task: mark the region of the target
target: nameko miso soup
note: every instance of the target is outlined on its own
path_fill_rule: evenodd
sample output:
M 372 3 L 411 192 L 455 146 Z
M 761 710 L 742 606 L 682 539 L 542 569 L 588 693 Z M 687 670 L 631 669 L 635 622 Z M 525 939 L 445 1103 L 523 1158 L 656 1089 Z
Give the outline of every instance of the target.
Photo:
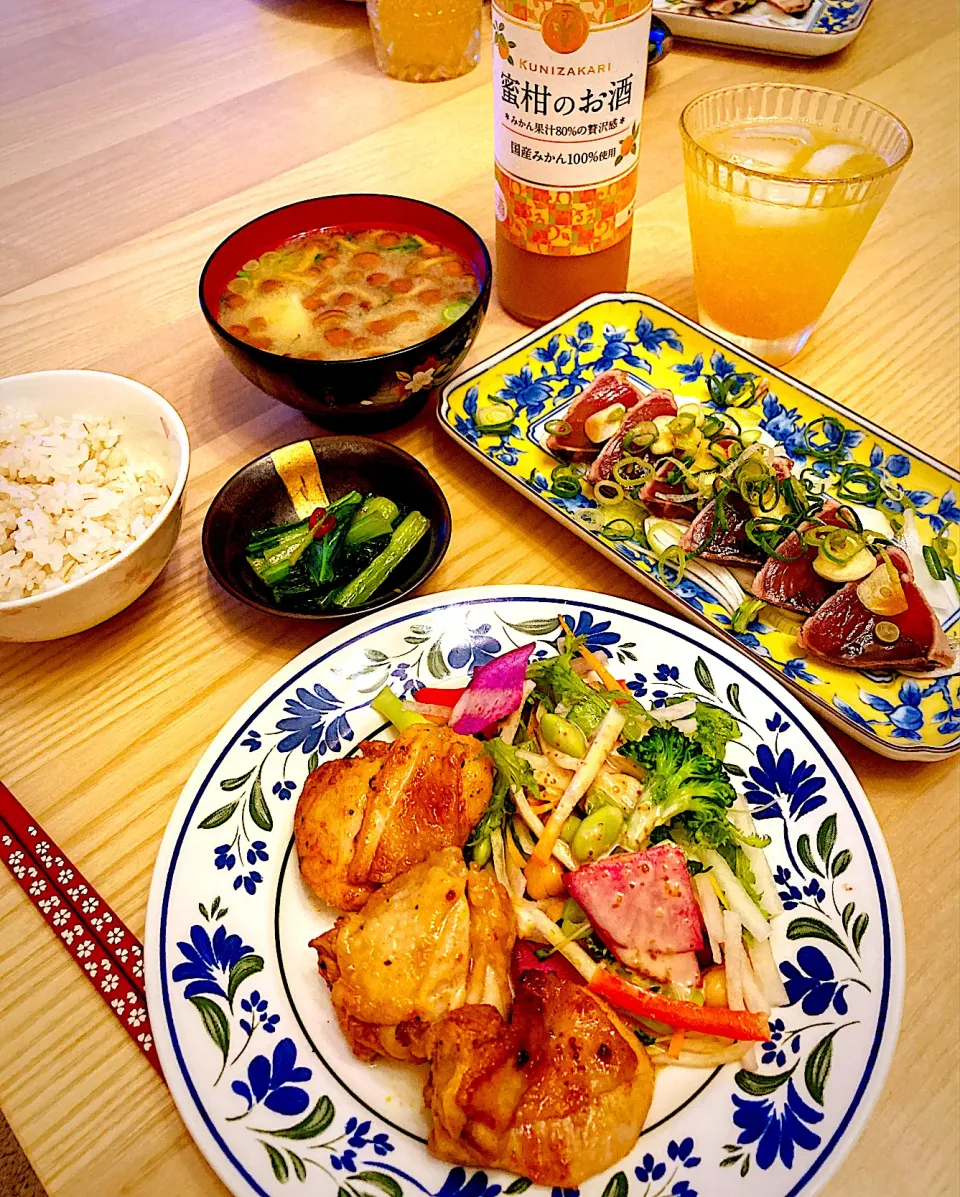
M 340 360 L 373 356 L 409 347 L 443 330 L 465 312 L 480 292 L 473 266 L 456 251 L 415 234 L 374 228 L 361 230 L 327 229 L 300 235 L 244 264 L 228 285 L 219 307 L 219 322 L 228 332 L 256 347 L 282 355 L 314 360 Z

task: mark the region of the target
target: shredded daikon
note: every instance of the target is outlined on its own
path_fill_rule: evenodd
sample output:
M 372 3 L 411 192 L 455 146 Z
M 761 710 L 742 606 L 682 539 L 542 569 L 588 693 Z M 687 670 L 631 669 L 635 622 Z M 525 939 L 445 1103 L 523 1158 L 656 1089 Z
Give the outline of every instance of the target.
M 531 808 L 523 792 L 517 787 L 512 787 L 511 790 L 517 809 L 524 821 L 537 838 L 543 836 L 544 824 Z M 552 848 L 552 853 L 566 869 L 575 869 L 577 865 L 567 844 L 559 838 Z
M 533 858 L 538 864 L 545 864 L 558 840 L 564 824 L 596 777 L 608 754 L 612 750 L 625 723 L 625 716 L 617 706 L 611 706 L 606 712 L 584 757 L 547 823 L 534 851 Z
M 742 939 L 742 923 L 739 915 L 727 909 L 723 914 L 725 971 L 728 1006 L 732 1010 L 745 1010 L 743 986 L 743 965 L 744 955 Z
M 521 938 L 530 938 L 535 937 L 549 944 L 562 954 L 580 973 L 589 984 L 599 967 L 576 942 L 563 935 L 559 927 L 537 907 L 531 903 L 518 899 L 513 899 L 513 906 L 517 918 L 518 932 Z

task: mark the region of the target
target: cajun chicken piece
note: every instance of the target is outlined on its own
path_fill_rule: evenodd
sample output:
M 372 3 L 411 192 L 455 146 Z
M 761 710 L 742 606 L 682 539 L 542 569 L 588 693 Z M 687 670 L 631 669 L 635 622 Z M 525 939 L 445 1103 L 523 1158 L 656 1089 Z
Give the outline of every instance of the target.
M 519 987 L 509 1023 L 492 1006 L 476 1005 L 454 1011 L 428 1033 L 427 1046 L 431 1066 L 423 1097 L 434 1121 L 428 1148 L 440 1159 L 471 1167 L 500 1168 L 525 1176 L 537 1184 L 572 1188 L 616 1162 L 635 1146 L 652 1100 L 655 1076 L 643 1045 L 610 1009 L 583 986 L 549 973 L 525 972 Z
M 379 1056 L 415 1061 L 425 1058 L 424 1040 L 430 1025 L 462 1006 L 479 1003 L 505 1015 L 511 1003 L 510 964 L 517 929 L 509 895 L 491 874 L 468 869 L 458 848 L 446 847 L 376 891 L 361 911 L 340 918 L 332 929 L 311 942 L 318 954 L 318 968 L 331 990 L 332 1003 L 343 1033 L 357 1057 L 368 1062 Z
M 407 729 L 390 745 L 369 741 L 363 745 L 362 756 L 325 763 L 310 775 L 301 794 L 295 817 L 295 838 L 303 879 L 320 898 L 340 910 L 359 910 L 376 887 L 393 879 L 437 850 L 452 845 L 461 848 L 489 802 L 492 793 L 493 763 L 477 740 L 442 727 L 422 723 Z
M 338 910 L 358 910 L 376 888 L 370 883 L 352 883 L 347 873 L 353 858 L 354 844 L 362 823 L 369 784 L 380 769 L 391 747 L 383 741 L 366 741 L 356 756 L 325 763 L 310 774 L 302 790 L 295 814 L 294 831 L 301 872 L 306 884 L 323 900 Z

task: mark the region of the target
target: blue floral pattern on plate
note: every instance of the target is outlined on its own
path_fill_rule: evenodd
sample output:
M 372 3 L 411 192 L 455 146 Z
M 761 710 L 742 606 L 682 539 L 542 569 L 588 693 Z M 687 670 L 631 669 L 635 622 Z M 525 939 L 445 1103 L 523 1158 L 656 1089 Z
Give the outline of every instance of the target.
M 790 1004 L 777 1011 L 754 1073 L 729 1066 L 710 1079 L 679 1070 L 658 1084 L 648 1130 L 620 1165 L 581 1186 L 582 1197 L 776 1197 L 808 1190 L 831 1166 L 835 1128 L 879 1091 L 890 1052 L 903 966 L 895 886 L 879 834 L 853 776 L 807 716 L 739 657 L 667 616 L 618 600 L 574 592 L 511 588 L 427 597 L 347 628 L 308 650 L 251 700 L 211 747 L 186 788 L 164 841 L 151 902 L 148 963 L 158 1049 L 186 1121 L 237 1194 L 296 1192 L 301 1184 L 354 1197 L 500 1197 L 530 1188 L 525 1179 L 444 1164 L 425 1153 L 419 1094 L 404 1100 L 401 1082 L 354 1060 L 334 1025 L 307 941 L 333 922 L 302 887 L 289 851 L 293 810 L 282 781 L 295 793 L 320 759 L 328 725 L 337 722 L 337 750 L 327 744 L 325 758 L 344 755 L 382 727 L 367 702 L 387 680 L 409 693 L 423 683 L 454 685 L 497 652 L 532 641 L 541 655 L 555 651 L 564 617 L 648 703 L 687 693 L 724 708 L 741 723 L 742 738 L 729 744 L 727 761 L 771 840 L 771 863 L 786 912 L 777 923 L 775 951 Z M 261 878 L 252 888 L 233 884 L 251 851 Z

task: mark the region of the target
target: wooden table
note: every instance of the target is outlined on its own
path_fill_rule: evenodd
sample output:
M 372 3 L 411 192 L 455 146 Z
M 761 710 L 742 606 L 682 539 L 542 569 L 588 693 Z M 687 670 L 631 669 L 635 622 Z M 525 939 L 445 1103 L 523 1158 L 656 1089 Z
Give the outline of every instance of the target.
M 296 198 L 351 189 L 390 190 L 431 200 L 456 211 L 493 241 L 490 62 L 454 83 L 419 86 L 390 82 L 377 74 L 362 7 L 324 0 L 5 0 L 0 31 L 0 356 L 4 372 L 88 366 L 132 375 L 157 389 L 179 409 L 191 433 L 193 459 L 182 538 L 164 575 L 131 609 L 98 629 L 59 643 L 0 647 L 0 774 L 141 936 L 156 847 L 180 789 L 210 738 L 247 695 L 315 638 L 313 627 L 258 616 L 226 597 L 209 577 L 198 548 L 202 516 L 217 489 L 242 463 L 270 448 L 312 433 L 309 423 L 245 383 L 217 349 L 197 308 L 196 281 L 205 256 L 226 233 L 257 213 Z M 916 136 L 916 153 L 793 372 L 939 457 L 958 464 L 957 311 L 957 9 L 949 0 L 880 1 L 852 48 L 822 62 L 802 62 L 682 45 L 653 73 L 645 112 L 631 284 L 695 316 L 677 117 L 687 99 L 721 84 L 763 79 L 805 80 L 864 95 L 896 110 Z M 52 1197 L 211 1196 L 225 1192 L 190 1140 L 165 1089 L 5 874 L 0 891 L 0 1104 Z M 958 772 L 955 764 L 894 765 L 830 731 L 875 805 L 893 856 L 906 914 L 909 980 L 903 1031 L 890 1082 L 867 1130 L 829 1189 L 831 1197 L 932 1197 L 957 1191 Z M 635 584 L 456 449 L 426 414 L 389 437 L 422 459 L 444 488 L 454 512 L 453 544 L 430 589 L 505 582 L 569 584 L 652 602 Z M 521 330 L 493 304 L 473 352 L 474 360 L 514 338 Z

